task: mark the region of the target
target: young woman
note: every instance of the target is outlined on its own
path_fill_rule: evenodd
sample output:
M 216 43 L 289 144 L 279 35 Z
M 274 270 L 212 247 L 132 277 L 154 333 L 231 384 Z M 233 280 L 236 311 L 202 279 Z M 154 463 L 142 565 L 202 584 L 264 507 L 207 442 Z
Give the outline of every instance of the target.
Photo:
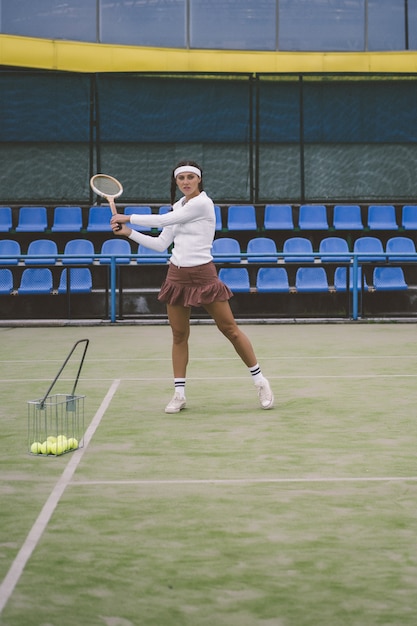
M 262 409 L 272 409 L 274 398 L 268 380 L 263 376 L 250 341 L 237 325 L 229 304 L 233 292 L 218 278 L 211 251 L 215 230 L 215 214 L 213 202 L 204 191 L 201 166 L 192 161 L 180 161 L 172 172 L 171 199 L 172 211 L 163 215 L 131 215 L 117 214 L 112 217 L 111 223 L 114 234 L 126 236 L 132 240 L 156 251 L 163 251 L 173 244 L 167 276 L 162 285 L 158 298 L 161 302 L 165 302 L 173 339 L 172 354 L 175 394 L 165 409 L 165 413 L 177 413 L 186 406 L 185 390 L 186 372 L 189 355 L 188 343 L 190 332 L 190 314 L 192 306 L 203 306 L 215 322 L 218 328 L 229 340 L 244 363 L 248 368 L 258 393 Z M 128 221 L 136 225 L 162 228 L 161 233 L 155 237 L 132 230 L 127 225 Z M 182 194 L 181 199 L 175 202 L 177 186 Z

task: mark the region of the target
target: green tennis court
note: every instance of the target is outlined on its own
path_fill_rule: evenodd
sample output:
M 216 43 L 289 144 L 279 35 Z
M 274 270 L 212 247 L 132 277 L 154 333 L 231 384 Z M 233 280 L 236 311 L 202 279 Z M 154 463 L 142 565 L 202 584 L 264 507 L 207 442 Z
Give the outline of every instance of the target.
M 36 327 L 0 328 L 0 412 L 2 429 L 0 498 L 0 625 L 5 626 L 320 626 L 414 625 L 417 612 L 417 546 L 416 389 L 417 365 L 415 324 L 350 324 L 245 325 L 266 376 L 274 388 L 277 403 L 272 411 L 261 411 L 251 379 L 228 343 L 210 323 L 193 325 L 186 409 L 177 415 L 166 415 L 163 410 L 172 393 L 169 326 Z M 74 343 L 83 338 L 91 340 L 76 392 L 86 395 L 84 448 L 56 458 L 30 455 L 27 443 L 27 402 L 43 396 Z M 78 363 L 73 359 L 57 382 L 58 392 L 70 392 Z

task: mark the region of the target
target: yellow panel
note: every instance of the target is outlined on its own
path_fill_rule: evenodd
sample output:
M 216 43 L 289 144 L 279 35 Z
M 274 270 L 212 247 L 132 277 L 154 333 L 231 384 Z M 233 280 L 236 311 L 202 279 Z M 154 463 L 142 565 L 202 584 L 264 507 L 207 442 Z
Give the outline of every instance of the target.
M 275 52 L 171 49 L 112 45 L 21 37 L 2 34 L 0 38 L 0 65 L 91 73 L 98 72 L 209 72 L 232 73 L 309 73 L 314 72 L 391 73 L 410 73 L 417 72 L 417 51 L 394 52 L 343 53 L 315 52 Z

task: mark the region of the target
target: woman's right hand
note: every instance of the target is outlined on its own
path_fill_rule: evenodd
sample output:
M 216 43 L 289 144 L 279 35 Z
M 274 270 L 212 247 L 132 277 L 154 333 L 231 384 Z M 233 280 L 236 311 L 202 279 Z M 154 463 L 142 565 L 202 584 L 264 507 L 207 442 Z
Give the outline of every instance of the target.
M 126 224 L 123 224 L 116 222 L 115 223 L 111 223 L 113 234 L 118 235 L 129 237 L 132 231 Z
M 130 221 L 130 216 L 118 213 L 113 215 L 110 221 L 110 224 L 114 234 L 118 235 L 129 236 L 132 230 L 124 224 Z

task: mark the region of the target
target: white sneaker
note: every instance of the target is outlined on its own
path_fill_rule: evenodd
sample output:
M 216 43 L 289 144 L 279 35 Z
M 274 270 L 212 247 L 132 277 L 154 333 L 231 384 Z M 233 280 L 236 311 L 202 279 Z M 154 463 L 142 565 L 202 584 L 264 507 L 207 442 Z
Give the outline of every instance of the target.
M 268 380 L 264 378 L 262 382 L 256 385 L 260 402 L 262 408 L 266 410 L 272 408 L 274 403 L 274 396 L 269 384 Z
M 181 396 L 177 393 L 175 393 L 173 397 L 166 407 L 165 408 L 165 413 L 167 413 L 171 414 L 180 412 L 181 410 L 185 408 L 186 404 L 186 398 L 182 396 Z

